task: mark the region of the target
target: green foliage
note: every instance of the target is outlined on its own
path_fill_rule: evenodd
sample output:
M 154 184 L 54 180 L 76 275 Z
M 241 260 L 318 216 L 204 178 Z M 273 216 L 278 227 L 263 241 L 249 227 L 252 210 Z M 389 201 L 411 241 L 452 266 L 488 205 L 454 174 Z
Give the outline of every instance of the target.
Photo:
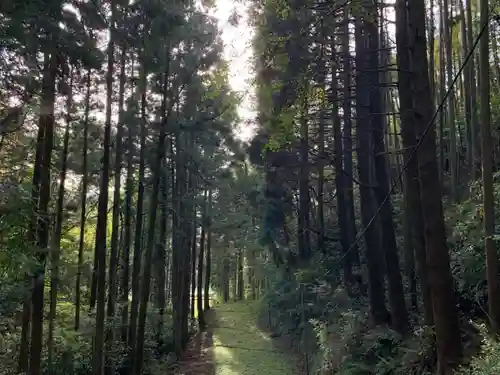
M 483 223 L 482 200 L 482 185 L 478 182 L 471 184 L 470 197 L 459 204 L 447 208 L 446 217 L 450 232 L 449 241 L 452 249 L 451 253 L 451 265 L 456 284 L 460 297 L 468 301 L 470 306 L 468 308 L 482 315 L 480 311 L 486 309 L 486 272 L 484 248 Z M 500 203 L 500 174 L 494 175 L 495 193 L 495 201 Z M 500 233 L 500 216 L 497 211 L 496 221 L 497 225 L 496 233 Z
M 374 327 L 367 323 L 367 311 L 362 309 L 343 308 L 339 313 L 331 315 L 328 321 L 314 326 L 318 338 L 319 350 L 314 362 L 319 374 L 358 375 L 385 375 L 389 374 L 398 375 L 412 374 L 417 375 L 431 374 L 434 364 L 433 332 L 425 329 L 415 332 L 413 337 L 403 341 L 399 335 L 387 327 Z
M 500 347 L 499 343 L 488 335 L 486 326 L 483 325 L 481 328 L 483 339 L 481 350 L 479 354 L 473 358 L 469 364 L 458 371 L 456 375 L 492 375 L 500 373 Z

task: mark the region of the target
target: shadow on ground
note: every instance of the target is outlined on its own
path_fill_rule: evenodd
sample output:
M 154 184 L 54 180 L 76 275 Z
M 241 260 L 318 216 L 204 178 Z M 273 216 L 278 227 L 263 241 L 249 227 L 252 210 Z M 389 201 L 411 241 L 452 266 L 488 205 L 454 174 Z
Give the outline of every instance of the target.
M 239 302 L 218 306 L 212 322 L 213 336 L 213 350 L 215 362 L 216 375 L 289 375 L 297 373 L 294 364 L 294 360 L 287 354 L 277 348 L 268 334 L 261 331 L 257 326 L 258 305 L 253 302 Z
M 174 373 L 180 375 L 216 375 L 213 347 L 213 331 L 210 326 L 206 331 L 197 333 L 191 340 L 186 351 L 177 365 L 175 366 Z M 214 321 L 215 311 L 208 311 L 206 318 L 208 322 Z
M 191 341 L 186 352 L 176 366 L 175 374 L 180 375 L 290 375 L 299 373 L 296 365 L 296 361 L 292 356 L 277 348 L 271 338 L 257 327 L 258 305 L 254 302 L 236 302 L 217 306 L 206 315 L 207 330 L 196 335 Z

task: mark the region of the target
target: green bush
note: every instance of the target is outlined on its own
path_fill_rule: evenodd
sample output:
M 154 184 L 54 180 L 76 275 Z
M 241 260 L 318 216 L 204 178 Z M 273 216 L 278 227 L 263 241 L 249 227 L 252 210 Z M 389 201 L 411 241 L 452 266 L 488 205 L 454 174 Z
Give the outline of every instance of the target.
M 482 185 L 478 182 L 474 182 L 470 189 L 470 197 L 459 204 L 454 204 L 446 208 L 446 220 L 448 226 L 451 262 L 451 266 L 462 311 L 469 315 L 484 317 L 484 311 L 487 299 L 485 254 L 484 249 L 484 236 L 482 202 Z M 494 176 L 496 202 L 500 203 L 500 172 Z M 500 224 L 500 211 L 496 210 L 496 223 Z M 496 233 L 500 233 L 500 225 L 497 224 Z
M 481 349 L 478 355 L 473 358 L 467 366 L 465 366 L 458 371 L 456 375 L 496 375 L 500 373 L 500 344 L 489 335 L 487 331 L 486 325 L 483 324 L 479 326 L 482 336 Z

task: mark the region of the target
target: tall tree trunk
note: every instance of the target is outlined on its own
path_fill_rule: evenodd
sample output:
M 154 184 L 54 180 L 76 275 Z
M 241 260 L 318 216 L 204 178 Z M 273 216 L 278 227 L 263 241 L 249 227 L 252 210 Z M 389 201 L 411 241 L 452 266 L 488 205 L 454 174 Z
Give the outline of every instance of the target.
M 204 308 L 207 312 L 211 308 L 210 303 L 210 290 L 211 278 L 212 256 L 211 254 L 212 246 L 212 188 L 208 188 L 207 221 L 207 241 L 206 245 L 207 249 L 206 262 L 205 281 L 204 286 Z
M 310 207 L 309 184 L 309 136 L 308 115 L 307 116 L 308 107 L 307 100 L 304 97 L 301 110 L 300 131 L 300 158 L 299 181 L 299 204 L 298 227 L 298 242 L 299 252 L 301 260 L 308 260 L 311 254 L 310 233 Z
M 191 260 L 191 253 L 189 250 L 191 249 L 192 233 L 191 234 L 192 228 L 191 224 L 193 219 L 192 201 L 192 197 L 194 185 L 193 180 L 193 176 L 190 170 L 187 159 L 183 166 L 186 170 L 187 182 L 187 194 L 188 198 L 186 201 L 184 213 L 182 220 L 181 230 L 186 233 L 185 242 L 184 258 L 182 262 L 182 269 L 184 270 L 181 281 L 184 286 L 182 298 L 182 311 L 186 313 L 181 314 L 181 344 L 182 350 L 185 350 L 189 336 L 189 304 L 190 298 L 189 288 L 191 281 L 191 274 L 190 270 Z M 192 139 L 186 140 L 186 148 L 188 152 L 192 152 Z
M 317 246 L 320 253 L 325 253 L 325 226 L 324 203 L 324 185 L 325 180 L 324 175 L 324 169 L 326 157 L 325 150 L 325 121 L 327 117 L 325 105 L 324 101 L 321 101 L 319 110 L 318 129 L 318 143 L 319 153 L 317 165 L 318 165 L 317 170 L 318 175 L 317 180 L 317 206 L 318 226 L 319 230 L 317 238 Z M 325 47 L 321 46 L 317 69 L 317 82 L 320 89 L 325 90 L 326 80 L 325 76 L 326 74 L 326 69 L 324 61 L 324 51 Z
M 75 291 L 75 321 L 74 323 L 75 331 L 79 330 L 80 324 L 81 300 L 81 279 L 83 268 L 83 255 L 85 244 L 86 205 L 87 201 L 88 179 L 88 162 L 87 158 L 88 138 L 88 132 L 90 108 L 91 70 L 89 70 L 87 74 L 86 81 L 85 111 L 84 118 L 82 160 L 83 158 L 82 173 L 82 185 L 81 202 L 80 229 L 78 253 L 77 275 Z
M 174 212 L 169 221 L 170 234 L 169 245 L 169 250 L 166 255 L 167 257 L 166 261 L 167 263 L 166 271 L 167 269 L 166 282 L 167 304 L 173 305 L 173 290 L 172 292 L 173 285 L 174 269 L 175 265 L 174 260 L 174 251 L 173 247 L 175 239 Z M 171 206 L 176 207 L 175 205 L 177 201 L 175 194 L 176 192 L 176 150 L 174 150 L 174 142 L 173 137 L 169 137 L 170 161 L 170 184 L 169 184 L 171 195 Z
M 439 368 L 440 374 L 450 375 L 462 357 L 462 348 L 456 303 L 453 292 L 453 281 L 449 262 L 450 260 L 446 238 L 443 210 L 441 199 L 435 147 L 435 133 L 432 127 L 428 129 L 432 116 L 433 111 L 429 87 L 425 33 L 425 0 L 413 0 L 408 6 L 410 37 L 410 44 L 414 47 L 409 50 L 413 71 L 413 86 L 415 97 L 415 124 L 417 139 L 421 139 L 421 143 L 417 153 L 418 167 L 420 179 L 420 192 L 425 229 L 426 256 L 429 274 L 428 278 L 432 298 Z
M 199 249 L 198 259 L 197 282 L 197 302 L 198 322 L 200 330 L 202 330 L 206 327 L 206 323 L 204 317 L 203 294 L 204 289 L 203 284 L 203 272 L 205 251 L 205 247 L 207 214 L 207 198 L 208 192 L 206 189 L 204 192 L 204 198 L 202 216 L 202 220 Z
M 127 167 L 126 180 L 124 224 L 123 246 L 123 250 L 121 262 L 121 281 L 120 285 L 121 293 L 121 340 L 126 344 L 128 333 L 128 318 L 129 296 L 130 291 L 129 286 L 130 262 L 130 252 L 132 245 L 132 210 L 134 187 L 134 130 L 135 124 L 130 123 L 127 127 Z M 131 71 L 133 77 L 134 69 L 134 65 L 132 62 Z M 131 90 L 133 96 L 134 87 Z
M 197 224 L 196 203 L 193 211 L 193 215 L 194 219 L 192 225 L 191 248 L 191 291 L 190 314 L 191 318 L 194 322 L 195 316 L 196 287 L 197 288 L 196 282 L 197 278 L 195 276 L 196 270 L 197 248 L 197 229 L 198 225 Z
M 470 57 L 467 67 L 469 71 L 470 87 L 471 118 L 470 122 L 471 126 L 471 139 L 473 164 L 472 167 L 472 178 L 476 180 L 479 176 L 481 166 L 480 165 L 481 156 L 480 147 L 478 147 L 478 124 L 477 101 L 476 69 L 474 52 Z M 472 0 L 466 0 L 467 37 L 467 45 L 471 48 L 474 42 L 473 35 L 472 7 L 471 4 Z
M 175 148 L 176 152 L 175 163 L 175 187 L 173 196 L 174 200 L 173 205 L 173 237 L 172 278 L 172 291 L 173 325 L 174 347 L 177 356 L 180 356 L 183 350 L 184 317 L 189 313 L 188 306 L 184 305 L 185 295 L 189 296 L 189 284 L 185 284 L 185 273 L 189 271 L 189 264 L 186 260 L 187 244 L 187 235 L 185 225 L 185 216 L 187 216 L 187 210 L 184 198 L 187 192 L 187 179 L 186 162 L 184 153 L 187 145 L 183 135 L 178 130 L 175 135 Z
M 446 76 L 444 38 L 445 40 L 444 33 L 445 23 L 442 10 L 443 6 L 443 0 L 439 0 L 439 50 L 439 101 L 443 101 L 446 90 Z M 446 143 L 444 137 L 444 129 L 446 120 L 445 111 L 441 110 L 439 114 L 439 174 L 441 186 L 444 186 L 444 177 L 446 166 L 446 160 L 445 153 Z
M 31 215 L 27 235 L 29 244 L 35 249 L 37 245 L 38 206 L 40 195 L 40 183 L 42 163 L 42 156 L 44 151 L 45 129 L 39 128 L 37 136 L 33 175 L 32 174 L 31 206 L 33 215 Z M 18 372 L 27 373 L 29 368 L 30 327 L 32 310 L 33 277 L 27 272 L 24 277 L 25 291 L 22 316 L 21 339 L 18 362 Z
M 146 250 L 144 256 L 144 263 L 142 277 L 141 296 L 141 300 L 138 318 L 138 327 L 136 339 L 137 343 L 135 355 L 133 359 L 133 363 L 134 375 L 141 375 L 142 371 L 144 351 L 144 344 L 146 324 L 146 318 L 150 294 L 152 261 L 155 244 L 155 232 L 161 175 L 163 170 L 162 165 L 165 155 L 166 141 L 165 143 L 166 134 L 167 120 L 169 115 L 166 110 L 167 105 L 168 80 L 170 72 L 170 68 L 169 55 L 167 55 L 167 68 L 164 74 L 162 108 L 161 113 L 163 117 L 160 127 L 160 131 L 152 169 L 153 173 L 152 190 L 150 201 L 147 240 Z
M 116 5 L 113 0 L 111 3 L 111 21 L 110 38 L 108 46 L 108 62 L 106 78 L 106 111 L 105 120 L 103 153 L 101 171 L 100 190 L 98 204 L 98 212 L 96 230 L 95 254 L 97 261 L 96 281 L 95 285 L 96 291 L 96 302 L 97 306 L 96 323 L 92 361 L 92 375 L 101 375 L 103 370 L 104 362 L 104 333 L 105 329 L 106 271 L 106 263 L 107 231 L 109 190 L 109 175 L 110 163 L 111 141 L 112 114 L 114 70 L 115 32 L 114 28 L 116 12 Z
M 347 219 L 346 200 L 347 189 L 345 183 L 346 177 L 343 170 L 342 160 L 343 152 L 341 132 L 341 124 L 338 109 L 338 95 L 337 91 L 338 87 L 336 68 L 333 68 L 331 85 L 331 100 L 332 114 L 334 150 L 335 183 L 337 202 L 337 212 L 339 224 L 341 240 L 341 244 L 343 251 L 343 272 L 344 284 L 347 291 L 350 292 L 353 279 L 352 264 L 352 258 L 350 253 L 352 243 L 349 237 L 349 232 Z M 332 37 L 331 47 L 333 55 L 335 52 L 335 45 Z M 334 54 L 332 61 L 332 67 L 336 67 L 336 59 Z
M 223 289 L 223 299 L 224 303 L 228 303 L 230 298 L 229 283 L 230 275 L 229 277 L 230 271 L 230 266 L 229 261 L 226 256 L 223 261 L 222 275 Z
M 32 306 L 31 329 L 31 341 L 29 375 L 40 375 L 41 371 L 41 358 L 43 335 L 44 301 L 44 285 L 45 263 L 46 254 L 49 241 L 50 222 L 48 208 L 51 193 L 50 189 L 51 185 L 50 173 L 53 144 L 54 128 L 55 87 L 58 64 L 58 58 L 56 52 L 52 50 L 52 53 L 46 52 L 44 66 L 44 74 L 42 84 L 42 91 L 41 106 L 39 120 L 39 133 L 43 134 L 43 143 L 39 168 L 40 177 L 37 226 L 36 225 L 37 237 L 37 246 L 39 253 L 37 257 L 38 264 L 33 276 Z
M 157 241 L 155 258 L 154 262 L 156 266 L 157 299 L 156 304 L 159 311 L 157 334 L 157 344 L 159 349 L 163 345 L 162 334 L 164 323 L 164 317 L 166 301 L 166 295 L 165 291 L 166 281 L 166 269 L 168 268 L 168 264 L 166 264 L 166 242 L 167 238 L 168 210 L 168 192 L 167 161 L 164 157 L 162 171 L 160 195 L 161 198 L 160 205 L 161 210 L 160 215 L 160 229 Z
M 363 23 L 358 18 L 356 26 L 356 93 L 357 137 L 358 144 L 357 149 L 357 155 L 359 175 L 361 181 L 360 192 L 362 224 L 365 228 L 364 235 L 368 268 L 370 314 L 375 324 L 383 324 L 389 322 L 389 315 L 385 305 L 385 293 L 383 279 L 383 266 L 381 262 L 382 252 L 380 248 L 380 240 L 377 234 L 376 229 L 371 221 L 375 214 L 374 203 L 371 186 L 370 156 L 368 153 L 372 148 L 369 131 L 369 95 L 368 82 L 366 76 L 367 65 L 366 61 L 367 41 Z
M 344 7 L 344 26 L 342 38 L 342 48 L 344 56 L 343 73 L 343 92 L 344 96 L 343 105 L 343 172 L 348 176 L 353 176 L 353 155 L 352 114 L 352 103 L 351 99 L 352 93 L 351 87 L 352 83 L 352 65 L 349 44 L 349 7 Z M 345 179 L 346 197 L 346 203 L 345 201 L 348 241 L 351 247 L 350 254 L 352 262 L 359 265 L 359 250 L 356 241 L 357 234 L 356 227 L 356 220 L 354 206 L 354 191 L 352 178 L 349 177 Z
M 428 33 L 429 65 L 429 71 L 430 89 L 432 102 L 434 107 L 436 96 L 436 87 L 435 56 L 435 28 L 434 5 L 434 0 L 430 0 L 429 5 L 429 24 Z
M 453 200 L 458 200 L 458 168 L 457 164 L 458 160 L 457 145 L 456 137 L 457 131 L 455 121 L 455 99 L 454 90 L 451 90 L 448 97 L 448 122 L 450 139 L 449 140 L 450 147 L 448 155 L 451 178 L 451 195 Z M 451 33 L 452 25 L 450 14 L 450 4 L 449 0 L 443 0 L 443 5 L 444 31 L 443 35 L 444 41 L 446 60 L 447 84 L 448 88 L 453 83 L 453 73 L 452 54 L 453 54 Z
M 42 162 L 42 156 L 44 145 L 45 134 L 44 133 L 45 129 L 40 128 L 37 137 L 36 150 L 32 180 L 31 203 L 33 214 L 30 220 L 28 235 L 29 243 L 35 248 L 37 244 L 37 229 L 38 217 L 37 213 L 40 191 L 40 182 Z M 23 305 L 23 309 L 20 347 L 18 363 L 18 371 L 27 373 L 29 369 L 30 326 L 32 309 L 33 278 L 29 273 L 25 273 L 25 287 L 27 288 Z
M 53 247 L 51 253 L 51 264 L 50 301 L 48 336 L 47 346 L 48 348 L 48 367 L 49 373 L 53 373 L 53 343 L 57 302 L 57 297 L 59 278 L 59 272 L 60 252 L 62 232 L 64 203 L 65 185 L 67 171 L 67 167 L 70 133 L 70 129 L 72 121 L 73 93 L 73 72 L 69 71 L 69 91 L 67 99 L 67 105 L 66 124 L 63 142 L 63 147 L 61 159 L 61 168 L 59 178 L 59 182 L 58 197 L 56 205 L 57 206 L 55 227 L 53 239 Z
M 488 0 L 480 0 L 480 25 L 486 25 L 480 41 L 480 84 L 479 88 L 480 98 L 480 112 L 481 126 L 482 162 L 483 194 L 485 245 L 487 273 L 489 316 L 491 327 L 495 334 L 500 334 L 500 290 L 498 270 L 498 256 L 493 236 L 495 233 L 495 207 L 493 177 L 492 138 L 490 126 L 491 121 L 490 104 L 490 75 L 489 42 L 489 4 Z
M 117 290 L 116 283 L 117 283 L 118 265 L 119 258 L 118 253 L 120 226 L 121 196 L 121 173 L 123 146 L 122 141 L 123 135 L 124 107 L 125 85 L 126 76 L 125 72 L 126 56 L 125 44 L 122 44 L 121 49 L 119 87 L 119 98 L 118 109 L 119 113 L 115 146 L 114 185 L 112 216 L 112 224 L 109 265 L 108 282 L 107 315 L 108 324 L 109 326 L 106 331 L 106 341 L 107 351 L 111 353 L 113 342 L 113 321 L 115 314 L 115 310 Z M 113 367 L 112 358 L 107 358 L 105 365 L 105 375 L 113 375 Z
M 238 279 L 239 281 L 238 274 L 238 252 L 235 252 L 234 245 L 231 248 L 232 252 L 231 252 L 234 257 L 230 263 L 230 269 L 233 277 L 232 288 L 233 301 L 236 302 L 238 297 Z
M 147 57 L 143 56 L 141 71 L 140 83 L 141 103 L 140 147 L 138 186 L 136 206 L 136 223 L 134 237 L 134 250 L 131 288 L 132 296 L 128 335 L 128 341 L 131 349 L 130 352 L 133 357 L 135 352 L 137 328 L 137 319 L 139 307 L 139 293 L 142 251 L 142 234 L 144 223 L 144 217 L 143 209 L 144 205 L 145 183 L 145 157 L 146 153 L 147 119 L 146 111 L 147 107 L 147 101 L 146 97 L 147 91 L 147 83 L 146 58 Z
M 237 267 L 236 266 L 237 272 L 237 284 L 238 288 L 237 293 L 237 299 L 241 301 L 242 300 L 244 299 L 245 295 L 244 290 L 245 292 L 244 281 L 243 260 L 243 252 L 241 248 L 238 248 Z
M 380 220 L 382 228 L 381 235 L 381 244 L 383 248 L 387 273 L 389 302 L 392 319 L 392 324 L 399 333 L 404 334 L 408 333 L 409 325 L 399 264 L 399 258 L 392 214 L 392 205 L 389 197 L 389 177 L 387 173 L 387 164 L 384 137 L 384 127 L 382 115 L 382 109 L 380 87 L 380 79 L 378 70 L 379 62 L 379 38 L 377 24 L 373 22 L 365 22 L 370 53 L 369 62 L 370 71 L 369 75 L 370 95 L 370 127 L 372 131 L 375 156 L 374 163 L 377 187 L 375 191 L 376 200 L 380 208 Z M 373 14 L 377 11 L 374 7 Z
M 411 228 L 411 241 L 417 263 L 417 268 L 424 309 L 424 322 L 428 325 L 433 325 L 432 305 L 428 279 L 425 250 L 424 227 L 420 195 L 420 184 L 419 180 L 417 155 L 413 155 L 413 149 L 417 142 L 414 129 L 416 120 L 413 109 L 414 99 L 413 90 L 413 78 L 411 73 L 410 54 L 411 45 L 409 43 L 407 10 L 403 1 L 398 1 L 396 5 L 396 31 L 398 74 L 398 86 L 401 116 L 401 129 L 404 151 L 404 159 L 406 167 L 405 174 L 405 215 L 409 215 L 408 224 Z
M 474 180 L 474 148 L 471 141 L 472 125 L 472 118 L 470 96 L 471 98 L 471 89 L 470 68 L 468 63 L 463 71 L 463 80 L 464 86 L 463 91 L 464 111 L 466 126 L 466 135 L 467 143 L 466 147 L 467 151 L 467 164 L 471 172 L 470 178 Z M 466 26 L 465 16 L 463 4 L 463 0 L 460 0 L 460 36 L 462 56 L 462 63 L 464 63 L 469 51 Z

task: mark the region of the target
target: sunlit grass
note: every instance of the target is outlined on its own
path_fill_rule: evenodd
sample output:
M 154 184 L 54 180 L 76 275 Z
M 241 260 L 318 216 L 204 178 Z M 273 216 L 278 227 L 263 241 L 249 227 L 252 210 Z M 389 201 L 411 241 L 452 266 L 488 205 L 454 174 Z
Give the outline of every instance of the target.
M 274 347 L 271 339 L 256 327 L 258 306 L 252 302 L 239 302 L 220 305 L 216 307 L 217 322 L 214 331 L 214 345 L 213 350 L 216 369 L 216 375 L 291 375 L 297 372 L 294 367 L 293 360 Z

